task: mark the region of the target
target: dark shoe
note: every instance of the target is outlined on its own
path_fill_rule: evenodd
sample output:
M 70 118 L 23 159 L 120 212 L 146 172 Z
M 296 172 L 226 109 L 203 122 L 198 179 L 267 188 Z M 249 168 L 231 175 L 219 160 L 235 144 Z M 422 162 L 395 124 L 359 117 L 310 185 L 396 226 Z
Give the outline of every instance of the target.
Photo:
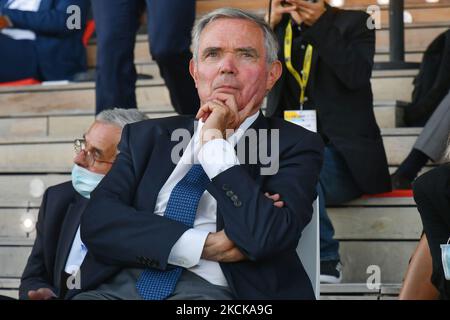
M 412 189 L 412 180 L 409 179 L 403 176 L 396 173 L 395 173 L 391 175 L 391 180 L 392 190 L 408 190 Z
M 339 260 L 333 260 L 329 261 L 321 261 L 320 266 L 320 283 L 324 283 L 335 284 L 340 283 L 342 280 L 342 265 Z

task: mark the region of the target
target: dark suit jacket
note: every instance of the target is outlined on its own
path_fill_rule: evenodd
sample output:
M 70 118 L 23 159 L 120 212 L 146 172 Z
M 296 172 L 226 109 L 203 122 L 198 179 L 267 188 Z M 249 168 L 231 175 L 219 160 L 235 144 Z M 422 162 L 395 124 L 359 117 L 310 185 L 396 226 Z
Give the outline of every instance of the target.
M 0 7 L 1 13 L 9 17 L 15 28 L 27 29 L 36 32 L 35 46 L 39 64 L 39 68 L 44 80 L 54 80 L 71 79 L 75 73 L 85 71 L 87 67 L 86 56 L 86 50 L 82 42 L 83 31 L 86 22 L 87 12 L 89 4 L 89 0 L 42 0 L 38 12 L 32 12 L 4 8 L 8 0 L 0 0 Z M 66 23 L 71 14 L 66 12 L 70 5 L 75 5 L 79 6 L 81 13 L 81 30 L 71 30 L 67 27 Z
M 373 96 L 370 83 L 375 47 L 375 31 L 367 28 L 366 22 L 369 16 L 365 12 L 344 10 L 329 7 L 315 24 L 303 32 L 304 42 L 313 45 L 313 53 L 311 70 L 306 92 L 310 105 L 316 108 L 318 117 L 320 133 L 333 144 L 344 158 L 356 182 L 363 192 L 370 194 L 390 191 L 390 180 L 385 152 L 380 132 L 375 120 L 373 109 Z M 285 29 L 289 20 L 286 15 L 275 30 L 280 44 L 279 58 L 283 63 L 283 75 L 269 94 L 267 104 L 267 116 L 283 116 L 283 110 L 299 106 L 282 106 L 281 95 L 286 93 L 286 83 L 289 73 L 284 62 L 283 42 L 285 33 Z
M 296 253 L 296 248 L 303 229 L 310 221 L 312 214 L 312 203 L 316 197 L 316 187 L 322 160 L 323 144 L 318 135 L 280 119 L 267 119 L 261 113 L 251 127 L 257 129 L 279 130 L 279 172 L 271 176 L 260 175 L 261 163 L 235 166 L 217 175 L 206 188 L 217 201 L 217 230 L 225 229 L 227 235 L 250 260 L 236 263 L 219 263 L 233 292 L 238 299 L 313 299 L 314 295 L 310 281 Z M 82 217 L 81 226 L 81 237 L 91 253 L 100 261 L 118 268 L 129 267 L 154 268 L 164 270 L 170 267 L 167 262 L 169 254 L 174 244 L 187 229 L 187 225 L 153 214 L 159 191 L 175 167 L 171 160 L 171 150 L 179 141 L 171 141 L 171 134 L 175 129 L 184 128 L 193 133 L 193 119 L 184 117 L 160 118 L 129 125 L 124 128 L 119 146 L 120 153 L 111 170 L 92 194 L 90 202 Z M 265 191 L 281 194 L 285 202 L 285 208 L 275 208 L 271 200 L 264 196 Z M 239 198 L 231 200 L 225 193 L 231 190 Z M 247 144 L 247 153 L 252 144 Z
M 27 294 L 29 290 L 34 290 L 43 287 L 49 288 L 58 295 L 60 287 L 61 273 L 63 270 L 76 232 L 79 224 L 81 214 L 87 204 L 88 200 L 79 195 L 73 188 L 70 181 L 49 188 L 45 191 L 40 209 L 36 226 L 36 240 L 22 276 L 19 292 L 20 299 L 28 299 Z
M 40 209 L 36 226 L 36 230 L 37 234 L 34 246 L 23 273 L 19 290 L 19 299 L 28 299 L 27 294 L 29 290 L 35 290 L 43 287 L 50 288 L 59 298 L 72 297 L 81 290 L 75 289 L 67 291 L 60 289 L 66 287 L 65 283 L 61 283 L 62 279 L 61 275 L 64 270 L 76 232 L 80 223 L 80 218 L 86 206 L 89 201 L 80 195 L 73 189 L 71 181 L 48 188 L 45 192 Z M 81 268 L 84 279 L 88 281 L 93 278 L 102 280 L 104 279 L 101 274 L 105 269 L 108 274 L 108 267 L 98 263 L 88 251 Z

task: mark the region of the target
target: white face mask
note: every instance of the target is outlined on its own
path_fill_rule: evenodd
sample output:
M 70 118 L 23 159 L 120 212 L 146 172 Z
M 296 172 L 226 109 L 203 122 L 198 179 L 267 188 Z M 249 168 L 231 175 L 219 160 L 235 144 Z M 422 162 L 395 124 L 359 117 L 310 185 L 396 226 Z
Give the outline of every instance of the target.
M 450 237 L 447 243 L 448 244 L 442 244 L 440 245 L 441 249 L 442 263 L 446 280 L 450 280 L 450 246 L 449 241 L 450 243 Z
M 92 172 L 84 168 L 74 164 L 72 171 L 72 184 L 75 190 L 81 195 L 86 198 L 90 199 L 90 193 L 94 190 L 105 175 Z

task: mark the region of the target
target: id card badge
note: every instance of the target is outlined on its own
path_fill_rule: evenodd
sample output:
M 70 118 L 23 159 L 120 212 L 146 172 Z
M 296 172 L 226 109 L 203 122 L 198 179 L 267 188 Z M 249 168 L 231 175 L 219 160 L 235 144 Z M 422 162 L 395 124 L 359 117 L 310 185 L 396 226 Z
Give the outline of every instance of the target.
M 311 131 L 316 132 L 317 132 L 317 119 L 316 110 L 285 110 L 284 113 L 284 118 L 285 120 L 301 126 Z

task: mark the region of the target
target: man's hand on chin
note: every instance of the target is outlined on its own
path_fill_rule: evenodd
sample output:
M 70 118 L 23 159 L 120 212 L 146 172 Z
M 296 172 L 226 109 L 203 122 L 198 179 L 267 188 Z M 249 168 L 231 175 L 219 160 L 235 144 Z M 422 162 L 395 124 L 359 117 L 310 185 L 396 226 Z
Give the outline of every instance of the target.
M 214 139 L 225 139 L 227 136 L 227 129 L 232 131 L 237 129 L 247 117 L 251 115 L 255 105 L 256 97 L 255 95 L 246 106 L 239 111 L 234 95 L 225 93 L 217 93 L 213 99 L 208 101 L 201 106 L 196 116 L 197 119 L 201 119 L 204 123 L 201 134 L 202 145 Z

